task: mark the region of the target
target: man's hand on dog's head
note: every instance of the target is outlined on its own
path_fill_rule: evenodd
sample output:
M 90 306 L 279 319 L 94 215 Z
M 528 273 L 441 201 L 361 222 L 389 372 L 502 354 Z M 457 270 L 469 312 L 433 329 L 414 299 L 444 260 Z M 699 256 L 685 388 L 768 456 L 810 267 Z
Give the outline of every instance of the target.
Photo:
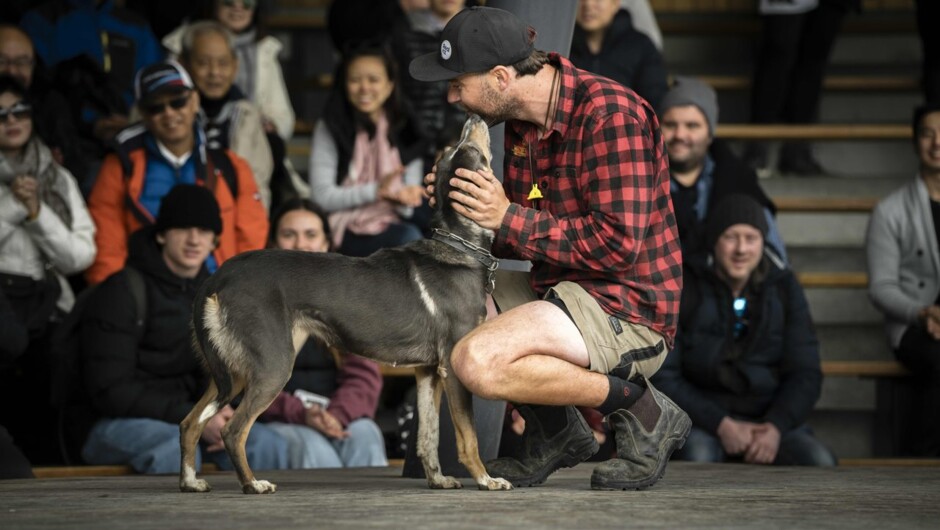
M 458 178 L 453 178 L 449 181 L 452 188 L 448 195 L 452 202 L 454 210 L 477 223 L 481 227 L 496 231 L 501 227 L 503 219 L 509 207 L 510 203 L 501 184 L 492 172 L 488 170 L 475 171 L 459 167 L 455 172 Z

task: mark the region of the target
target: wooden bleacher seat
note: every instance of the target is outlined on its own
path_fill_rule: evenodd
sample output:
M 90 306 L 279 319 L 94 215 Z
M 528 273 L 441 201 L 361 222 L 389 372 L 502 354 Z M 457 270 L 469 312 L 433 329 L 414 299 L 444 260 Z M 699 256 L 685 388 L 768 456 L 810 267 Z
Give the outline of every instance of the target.
M 132 467 L 121 465 L 78 465 L 76 466 L 39 466 L 33 468 L 33 472 L 37 479 L 58 478 L 97 477 L 134 475 L 135 472 Z M 216 465 L 211 463 L 203 463 L 201 473 L 218 473 L 220 471 Z
M 820 140 L 910 140 L 912 136 L 912 130 L 910 124 L 809 124 L 801 125 L 779 124 L 719 124 L 716 130 L 716 136 L 724 139 L 747 140 L 803 140 L 807 141 Z
M 821 363 L 822 371 L 825 376 L 865 377 L 870 378 L 887 377 L 894 378 L 910 376 L 910 372 L 902 365 L 898 362 L 893 360 L 887 360 L 883 361 L 824 361 Z
M 915 91 L 920 90 L 920 82 L 916 76 L 885 76 L 881 75 L 865 76 L 834 75 L 824 78 L 824 90 L 837 91 Z M 741 75 L 704 75 L 697 77 L 717 90 L 743 90 L 750 89 L 752 80 L 749 76 Z

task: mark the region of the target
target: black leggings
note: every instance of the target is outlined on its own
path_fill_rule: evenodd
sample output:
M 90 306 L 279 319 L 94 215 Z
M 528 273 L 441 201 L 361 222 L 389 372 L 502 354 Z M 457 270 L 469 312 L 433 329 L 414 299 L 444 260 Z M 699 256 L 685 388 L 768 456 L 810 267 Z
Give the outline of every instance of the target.
M 940 414 L 936 411 L 940 410 L 940 341 L 933 339 L 922 326 L 911 326 L 904 334 L 896 352 L 898 360 L 915 374 L 919 393 L 921 409 L 914 412 L 920 435 L 913 448 L 921 456 L 940 457 Z

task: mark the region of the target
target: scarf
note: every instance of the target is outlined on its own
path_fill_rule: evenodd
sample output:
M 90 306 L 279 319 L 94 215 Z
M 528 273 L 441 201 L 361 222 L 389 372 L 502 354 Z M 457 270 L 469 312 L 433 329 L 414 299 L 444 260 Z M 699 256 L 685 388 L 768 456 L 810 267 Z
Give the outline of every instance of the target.
M 49 148 L 34 135 L 24 147 L 19 156 L 5 159 L 6 164 L 13 175 L 29 175 L 38 179 L 40 200 L 43 205 L 51 209 L 70 230 L 72 226 L 72 213 L 68 202 L 69 190 L 68 184 L 58 171 Z M 4 159 L 1 155 L 0 159 Z
M 235 78 L 234 83 L 250 101 L 254 101 L 255 93 L 255 81 L 254 77 L 257 60 L 256 29 L 252 29 L 234 36 L 235 51 L 239 62 L 239 67 Z
M 374 136 L 370 139 L 368 133 L 361 129 L 357 131 L 354 142 L 350 170 L 342 184 L 344 188 L 380 182 L 384 176 L 401 169 L 401 160 L 398 150 L 389 143 L 388 136 L 388 122 L 384 112 L 377 123 Z M 328 219 L 333 232 L 334 248 L 340 248 L 345 230 L 360 235 L 376 235 L 386 230 L 388 226 L 399 220 L 394 203 L 378 197 L 374 202 L 332 213 Z M 393 181 L 391 190 L 402 186 L 402 177 L 400 171 Z

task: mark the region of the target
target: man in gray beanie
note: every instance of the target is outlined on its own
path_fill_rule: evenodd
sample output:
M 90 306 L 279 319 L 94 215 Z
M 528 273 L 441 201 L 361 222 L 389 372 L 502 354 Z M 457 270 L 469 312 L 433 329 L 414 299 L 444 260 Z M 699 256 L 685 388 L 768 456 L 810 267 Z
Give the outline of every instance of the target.
M 752 198 L 741 194 L 730 194 L 715 206 L 706 230 L 710 255 L 685 261 L 679 327 L 675 346 L 652 381 L 691 416 L 693 425 L 685 446 L 674 454 L 677 459 L 701 462 L 743 461 L 752 464 L 831 466 L 837 463 L 832 453 L 814 437 L 806 421 L 820 395 L 822 378 L 817 339 L 805 295 L 793 272 L 772 254 L 764 252 L 764 237 L 768 231 L 763 207 Z
M 784 244 L 774 221 L 775 206 L 759 185 L 756 173 L 734 155 L 726 144 L 715 138 L 719 113 L 717 95 L 711 87 L 696 78 L 678 77 L 657 108 L 670 164 L 670 189 L 684 258 L 709 251 L 703 243 L 705 226 L 709 212 L 715 203 L 731 193 L 741 193 L 749 196 L 763 207 L 768 224 L 767 241 L 772 250 L 785 260 L 786 256 Z

